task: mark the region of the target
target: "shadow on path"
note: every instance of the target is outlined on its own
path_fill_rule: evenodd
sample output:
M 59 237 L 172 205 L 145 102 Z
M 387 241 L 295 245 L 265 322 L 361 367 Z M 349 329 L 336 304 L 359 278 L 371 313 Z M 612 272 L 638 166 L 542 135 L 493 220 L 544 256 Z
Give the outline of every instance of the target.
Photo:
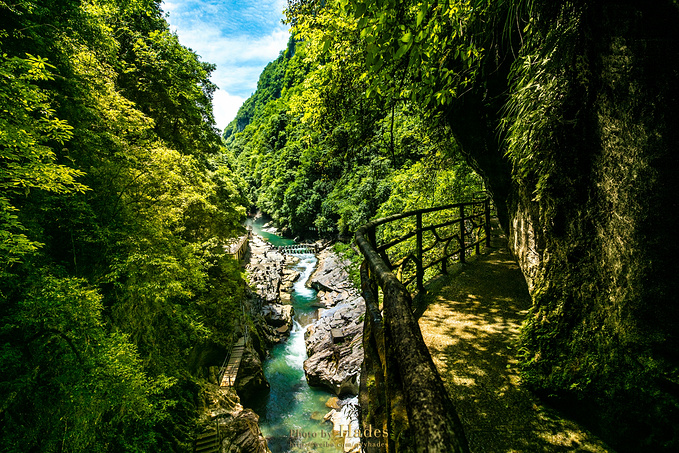
M 472 453 L 531 452 L 612 452 L 604 443 L 574 422 L 564 418 L 555 411 L 547 407 L 529 391 L 520 387 L 516 346 L 521 325 L 531 304 L 526 283 L 514 259 L 505 247 L 505 237 L 494 239 L 491 251 L 472 259 L 467 265 L 460 265 L 454 273 L 431 283 L 418 313 L 424 312 L 419 320 L 424 339 L 461 419 Z

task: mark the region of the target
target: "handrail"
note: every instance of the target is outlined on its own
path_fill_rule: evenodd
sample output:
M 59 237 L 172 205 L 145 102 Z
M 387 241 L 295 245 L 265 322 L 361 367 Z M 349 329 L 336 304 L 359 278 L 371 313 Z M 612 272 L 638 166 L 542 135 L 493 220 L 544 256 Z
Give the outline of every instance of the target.
M 481 244 L 490 245 L 490 197 L 483 200 L 423 209 L 394 215 L 369 222 L 358 229 L 354 240 L 365 259 L 361 267 L 361 287 L 366 304 L 366 311 L 363 337 L 365 356 L 361 379 L 360 398 L 362 402 L 362 415 L 363 433 L 367 429 L 371 432 L 376 428 L 390 434 L 375 446 L 374 439 L 364 439 L 364 450 L 368 452 L 393 452 L 404 451 L 427 452 L 469 452 L 461 423 L 424 341 L 412 308 L 411 293 L 392 271 L 397 267 L 391 264 L 386 250 L 412 237 L 416 237 L 416 250 L 405 257 L 404 262 L 413 259 L 416 265 L 415 282 L 420 293 L 424 292 L 424 270 L 441 263 L 441 272 L 446 273 L 448 260 L 455 257 L 463 263 L 469 250 L 478 252 Z M 415 230 L 381 246 L 377 242 L 377 227 L 409 217 L 416 217 Z M 460 217 L 433 225 L 423 226 L 423 214 L 458 208 Z M 442 238 L 436 228 L 459 224 L 457 235 Z M 434 250 L 439 242 L 444 244 L 428 264 L 423 261 L 426 250 Z M 425 247 L 423 234 L 430 230 L 435 239 Z M 483 212 L 465 216 L 465 208 L 477 208 L 483 206 Z M 459 249 L 449 253 L 448 246 L 453 239 L 457 240 Z M 468 221 L 478 230 L 474 236 L 467 228 Z M 483 216 L 483 224 L 476 224 L 472 218 Z M 379 302 L 380 288 L 383 295 L 382 311 Z M 478 233 L 483 228 L 485 238 Z M 467 244 L 468 236 L 473 240 Z

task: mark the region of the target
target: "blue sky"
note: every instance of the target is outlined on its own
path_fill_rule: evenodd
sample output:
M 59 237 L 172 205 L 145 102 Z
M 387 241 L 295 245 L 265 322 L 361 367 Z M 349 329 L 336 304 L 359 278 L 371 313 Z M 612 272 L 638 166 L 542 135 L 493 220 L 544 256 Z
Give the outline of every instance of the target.
M 242 103 L 255 91 L 259 75 L 267 63 L 275 59 L 286 46 L 289 35 L 289 27 L 281 22 L 287 4 L 287 0 L 164 0 L 162 5 L 164 12 L 169 13 L 168 20 L 172 30 L 176 32 L 181 43 L 195 51 L 204 61 L 216 64 L 217 68 L 212 75 L 212 81 L 220 88 L 214 95 L 214 111 L 218 129 L 223 129 L 235 116 Z

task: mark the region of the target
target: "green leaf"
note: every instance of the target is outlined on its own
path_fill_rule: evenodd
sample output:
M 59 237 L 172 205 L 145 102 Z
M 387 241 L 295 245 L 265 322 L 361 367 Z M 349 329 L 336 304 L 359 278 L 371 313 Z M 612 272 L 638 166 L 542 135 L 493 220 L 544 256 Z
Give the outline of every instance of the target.
M 356 19 L 363 17 L 367 9 L 367 4 L 365 3 L 360 3 L 356 4 L 354 15 Z
M 402 44 L 396 53 L 395 57 L 396 59 L 400 59 L 409 49 L 411 45 L 412 44 Z
M 422 9 L 418 12 L 416 20 L 416 25 L 418 28 L 421 24 L 424 18 L 426 11 Z
M 364 29 L 367 23 L 368 19 L 368 17 L 366 16 L 362 16 L 364 17 L 361 17 L 357 25 L 359 29 Z

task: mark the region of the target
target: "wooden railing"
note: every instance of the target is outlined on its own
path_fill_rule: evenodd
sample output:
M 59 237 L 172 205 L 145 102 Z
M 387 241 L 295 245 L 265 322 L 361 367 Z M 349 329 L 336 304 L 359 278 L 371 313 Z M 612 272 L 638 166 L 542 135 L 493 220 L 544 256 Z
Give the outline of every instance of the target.
M 464 262 L 468 255 L 479 252 L 482 245 L 490 246 L 490 199 L 486 197 L 475 201 L 419 210 L 391 216 L 368 223 L 357 230 L 355 241 L 365 259 L 361 267 L 361 285 L 366 304 L 363 342 L 365 355 L 361 377 L 360 399 L 362 411 L 363 447 L 365 452 L 468 452 L 468 445 L 459 419 L 425 343 L 413 312 L 411 293 L 407 286 L 414 286 L 422 295 L 426 277 L 447 272 L 450 260 Z M 382 437 L 373 434 L 378 429 Z

